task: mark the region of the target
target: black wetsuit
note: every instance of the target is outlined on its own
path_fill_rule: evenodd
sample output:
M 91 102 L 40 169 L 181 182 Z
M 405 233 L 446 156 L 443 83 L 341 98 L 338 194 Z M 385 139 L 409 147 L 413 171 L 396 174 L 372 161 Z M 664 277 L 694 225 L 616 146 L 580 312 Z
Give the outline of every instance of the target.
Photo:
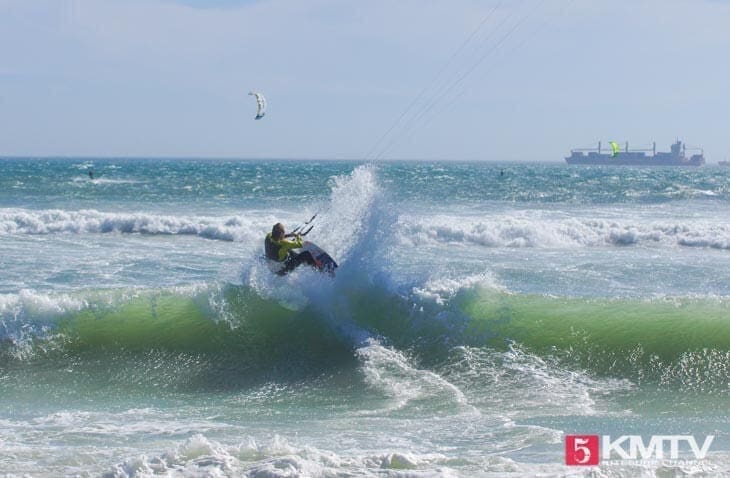
M 284 266 L 277 274 L 281 275 L 285 275 L 293 270 L 300 265 L 304 263 L 313 266 L 317 265 L 313 257 L 309 251 L 304 251 L 298 254 L 292 251 L 289 251 L 288 256 L 284 262 Z
M 303 263 L 313 266 L 317 264 L 309 251 L 304 251 L 298 254 L 290 250 L 293 246 L 296 248 L 301 247 L 301 237 L 298 237 L 297 241 L 293 243 L 282 240 L 278 241 L 273 239 L 271 234 L 267 234 L 265 241 L 265 251 L 267 258 L 283 263 L 283 267 L 276 273 L 279 275 L 285 275 L 290 272 Z M 285 258 L 279 259 L 284 254 L 281 250 L 284 246 L 287 250 Z

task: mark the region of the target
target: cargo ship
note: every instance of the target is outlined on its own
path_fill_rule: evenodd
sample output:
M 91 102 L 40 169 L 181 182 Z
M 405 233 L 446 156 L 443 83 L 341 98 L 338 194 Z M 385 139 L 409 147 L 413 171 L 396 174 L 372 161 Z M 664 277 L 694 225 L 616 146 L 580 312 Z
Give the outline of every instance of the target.
M 597 148 L 579 149 L 573 149 L 570 156 L 565 158 L 567 163 L 573 165 L 611 165 L 634 166 L 701 166 L 706 164 L 702 148 L 693 148 L 689 151 L 700 151 L 687 157 L 687 147 L 682 141 L 678 140 L 671 145 L 670 152 L 657 152 L 655 142 L 652 149 L 638 149 L 630 150 L 627 141 L 623 150 L 614 142 L 610 142 L 610 149 L 604 153 L 600 141 Z

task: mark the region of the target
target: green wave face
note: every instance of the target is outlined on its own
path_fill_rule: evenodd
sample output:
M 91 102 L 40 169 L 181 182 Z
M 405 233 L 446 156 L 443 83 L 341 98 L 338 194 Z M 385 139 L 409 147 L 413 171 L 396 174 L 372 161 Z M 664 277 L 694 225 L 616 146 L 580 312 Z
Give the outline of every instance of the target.
M 18 381 L 8 388 L 23 392 L 28 384 L 68 390 L 65 382 L 70 375 L 58 374 L 59 370 L 73 371 L 73 379 L 98 388 L 108 388 L 110 393 L 131 387 L 155 394 L 161 389 L 183 391 L 207 390 L 213 388 L 237 388 L 268 380 L 296 380 L 317 375 L 333 367 L 348 365 L 354 361 L 351 348 L 309 309 L 294 312 L 272 301 L 264 300 L 247 287 L 229 286 L 215 293 L 205 291 L 193 296 L 173 292 L 157 291 L 143 292 L 132 298 L 109 299 L 97 300 L 87 296 L 88 308 L 60 317 L 50 334 L 38 336 L 20 347 L 16 344 L 2 347 L 6 359 L 0 365 L 0 377 L 4 373 Z M 76 384 L 73 393 L 82 393 L 83 385 Z
M 171 388 L 225 387 L 274 378 L 296 379 L 343 367 L 356 367 L 355 351 L 366 337 L 378 337 L 382 342 L 406 350 L 425 367 L 448 361 L 452 348 L 462 345 L 504 350 L 514 343 L 539 357 L 554 357 L 567 364 L 600 375 L 701 388 L 727 388 L 730 378 L 730 308 L 727 300 L 715 299 L 596 300 L 508 294 L 480 288 L 462 290 L 445 305 L 418 301 L 386 291 L 376 286 L 341 288 L 331 293 L 330 300 L 292 311 L 246 287 L 229 285 L 216 292 L 205 291 L 193 296 L 172 292 L 151 291 L 111 302 L 88 300 L 89 307 L 58 319 L 53 335 L 33 340 L 31 357 L 12 360 L 7 367 L 21 368 L 34 365 L 94 364 L 99 375 L 110 369 L 125 370 L 123 380 L 139 383 L 154 382 Z
M 658 299 L 651 300 L 613 299 L 594 300 L 523 295 L 496 294 L 492 292 L 475 290 L 459 297 L 459 306 L 470 319 L 465 335 L 475 341 L 502 348 L 508 341 L 514 341 L 541 355 L 553 355 L 599 374 L 608 374 L 640 381 L 645 380 L 664 382 L 680 381 L 685 384 L 693 381 L 726 386 L 730 375 L 730 305 L 726 299 Z

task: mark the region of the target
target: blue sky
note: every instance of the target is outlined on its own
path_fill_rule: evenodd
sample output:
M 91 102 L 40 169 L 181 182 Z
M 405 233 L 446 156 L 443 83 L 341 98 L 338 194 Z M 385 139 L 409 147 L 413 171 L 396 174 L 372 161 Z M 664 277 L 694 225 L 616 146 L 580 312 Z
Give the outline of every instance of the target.
M 559 161 L 573 147 L 589 146 L 602 139 L 649 147 L 653 139 L 663 151 L 679 135 L 691 145 L 703 145 L 709 162 L 730 158 L 730 2 L 717 0 L 502 0 L 368 0 L 0 0 L 0 155 L 167 156 L 204 157 L 445 159 Z M 267 117 L 254 122 L 255 103 L 248 90 L 264 91 L 269 103 Z M 393 126 L 385 141 L 377 141 Z

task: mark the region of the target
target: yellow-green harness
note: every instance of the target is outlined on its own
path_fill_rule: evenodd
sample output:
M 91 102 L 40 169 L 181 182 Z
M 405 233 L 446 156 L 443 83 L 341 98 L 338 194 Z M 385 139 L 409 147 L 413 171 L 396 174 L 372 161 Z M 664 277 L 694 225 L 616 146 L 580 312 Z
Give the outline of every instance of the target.
M 271 233 L 267 233 L 265 240 L 265 250 L 267 258 L 281 262 L 285 261 L 290 250 L 303 247 L 302 237 L 298 234 L 295 239 L 291 241 L 285 239 L 277 240 L 273 239 Z

